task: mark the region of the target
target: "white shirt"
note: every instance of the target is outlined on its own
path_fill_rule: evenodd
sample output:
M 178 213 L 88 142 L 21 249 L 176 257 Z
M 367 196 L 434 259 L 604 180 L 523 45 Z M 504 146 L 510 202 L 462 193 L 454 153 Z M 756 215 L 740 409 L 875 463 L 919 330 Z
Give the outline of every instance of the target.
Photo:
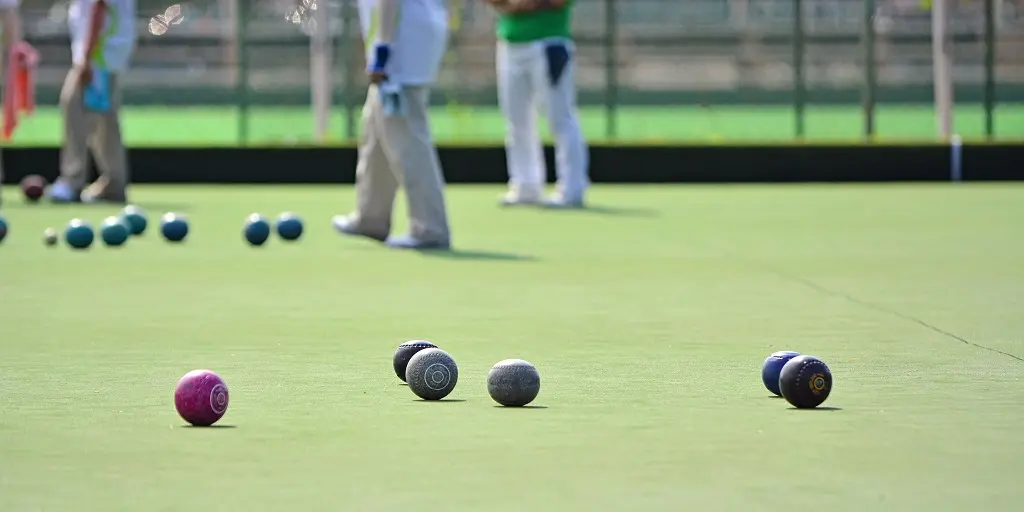
M 448 36 L 448 15 L 445 0 L 400 0 L 401 4 L 398 19 L 398 26 L 395 32 L 395 40 L 391 42 L 391 54 L 385 69 L 390 81 L 396 84 L 419 85 L 427 85 L 435 82 L 446 48 Z M 359 7 L 361 26 L 368 63 L 372 63 L 374 56 L 374 45 L 378 42 L 376 34 L 376 17 L 375 13 L 377 0 L 359 0 Z
M 106 19 L 97 41 L 98 55 L 92 61 L 93 65 L 114 72 L 124 71 L 128 66 L 136 43 L 136 0 L 106 0 Z M 71 37 L 73 62 L 77 65 L 83 65 L 87 59 L 85 55 L 92 7 L 96 0 L 72 0 L 69 9 L 68 21 Z

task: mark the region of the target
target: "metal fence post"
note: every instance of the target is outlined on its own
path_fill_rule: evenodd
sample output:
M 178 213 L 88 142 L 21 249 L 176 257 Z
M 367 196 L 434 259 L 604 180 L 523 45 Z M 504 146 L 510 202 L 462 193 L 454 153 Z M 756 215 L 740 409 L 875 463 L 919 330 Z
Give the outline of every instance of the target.
M 354 63 L 352 58 L 353 50 L 351 46 L 352 34 L 357 33 L 353 27 L 353 0 L 342 0 L 342 35 L 339 39 L 342 47 L 338 53 L 341 55 L 341 65 L 344 73 L 342 92 L 342 101 L 344 105 L 345 137 L 349 142 L 356 139 L 356 119 L 353 101 L 353 83 L 355 79 L 354 67 L 358 62 L 358 58 Z
M 794 0 L 793 37 L 793 73 L 795 128 L 797 138 L 805 138 L 805 121 L 806 87 L 804 69 L 805 43 L 805 35 L 803 7 L 803 0 Z
M 995 136 L 994 121 L 994 112 L 996 105 L 996 95 L 995 58 L 996 54 L 995 27 L 995 0 L 985 0 L 985 29 L 984 40 L 985 48 L 984 53 L 985 57 L 984 67 L 985 71 L 984 84 L 984 104 L 985 134 L 987 139 L 991 140 Z
M 934 96 L 937 132 L 943 141 L 949 141 L 954 134 L 954 81 L 952 73 L 953 63 L 952 46 L 953 42 L 949 33 L 950 12 L 953 7 L 950 0 L 933 0 L 932 5 L 932 48 Z
M 332 21 L 328 5 L 321 4 L 312 16 L 313 25 L 314 29 L 310 35 L 310 88 L 314 120 L 313 124 L 314 134 L 314 141 L 318 144 L 324 143 L 330 129 L 330 112 L 333 106 L 333 40 Z
M 250 7 L 250 2 L 243 0 L 238 0 L 237 6 L 236 33 L 238 47 L 237 64 L 239 69 L 236 90 L 239 101 L 238 134 L 240 145 L 248 145 L 250 125 L 249 69 L 248 46 L 247 36 Z
M 616 0 L 605 0 L 605 80 L 606 84 L 605 105 L 605 119 L 606 131 L 605 135 L 608 140 L 617 138 L 618 77 L 617 72 L 618 63 L 617 48 L 617 4 Z
M 864 82 L 862 90 L 863 131 L 865 138 L 873 138 L 876 132 L 875 121 L 876 92 L 877 86 L 875 47 L 876 43 L 876 35 L 874 21 L 876 6 L 875 0 L 865 0 L 864 6 L 862 34 L 864 76 Z

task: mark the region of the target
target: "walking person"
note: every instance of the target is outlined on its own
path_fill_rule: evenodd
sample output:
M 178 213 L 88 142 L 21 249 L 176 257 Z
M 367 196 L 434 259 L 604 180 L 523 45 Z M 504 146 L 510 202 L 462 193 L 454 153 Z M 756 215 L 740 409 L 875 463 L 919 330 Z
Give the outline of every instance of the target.
M 430 130 L 428 114 L 430 87 L 435 81 L 447 46 L 448 16 L 444 0 L 359 0 L 361 26 L 367 53 L 369 87 L 362 113 L 362 131 L 356 175 L 357 206 L 353 214 L 334 216 L 333 225 L 341 234 L 363 236 L 384 242 L 391 247 L 409 249 L 451 249 L 451 238 L 444 193 L 445 183 L 435 145 Z M 402 235 L 390 235 L 393 205 L 399 186 L 405 189 L 411 231 Z
M 136 0 L 71 0 L 68 19 L 71 37 L 73 65 L 62 88 L 60 102 L 63 119 L 63 142 L 60 158 L 60 178 L 51 186 L 50 195 L 55 202 L 103 202 L 126 203 L 130 178 L 126 150 L 123 143 L 120 121 L 120 93 L 119 82 L 128 68 L 136 43 Z M 86 189 L 90 145 L 100 172 L 100 178 Z
M 561 208 L 578 208 L 584 205 L 585 194 L 589 186 L 589 155 L 577 114 L 574 62 L 575 49 L 571 34 L 571 12 L 574 0 L 485 0 L 498 11 L 496 67 L 499 104 L 507 122 L 506 149 L 509 190 L 502 198 L 503 205 L 538 205 Z M 545 115 L 554 139 L 557 183 L 555 193 L 545 199 L 543 195 L 547 173 L 542 144 L 536 121 L 537 110 Z

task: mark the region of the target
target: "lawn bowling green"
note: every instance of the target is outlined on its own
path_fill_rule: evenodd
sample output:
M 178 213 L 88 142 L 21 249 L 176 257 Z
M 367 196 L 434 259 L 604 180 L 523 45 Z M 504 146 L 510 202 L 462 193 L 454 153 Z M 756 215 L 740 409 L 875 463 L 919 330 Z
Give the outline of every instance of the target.
M 130 200 L 149 215 L 150 228 L 114 251 L 98 240 L 87 252 L 42 245 L 40 234 L 78 217 L 96 228 L 119 206 L 25 204 L 16 185 L 3 190 L 3 216 L 11 228 L 0 250 L 0 511 L 218 510 L 670 511 L 687 510 L 793 512 L 794 500 L 778 499 L 791 490 L 823 511 L 1016 511 L 1024 501 L 1023 368 L 1024 297 L 1024 186 L 963 184 L 959 185 L 593 186 L 590 211 L 503 210 L 495 205 L 502 186 L 451 186 L 448 197 L 456 254 L 393 252 L 372 241 L 340 238 L 329 221 L 355 204 L 351 187 L 161 187 L 133 184 Z M 788 349 L 822 358 L 835 376 L 831 395 L 816 409 L 798 410 L 765 389 L 759 371 L 767 355 Z M 460 372 L 457 388 L 442 401 L 422 401 L 397 379 L 389 361 L 399 343 L 426 338 L 453 356 Z M 217 372 L 231 389 L 229 410 L 212 428 L 188 428 L 173 404 L 174 386 L 185 373 L 202 367 Z M 543 387 L 529 408 L 501 407 L 488 395 L 487 374 L 497 361 L 520 357 L 539 368 Z M 306 230 L 298 244 L 272 240 L 256 251 L 240 236 L 244 219 L 254 211 L 272 218 L 287 210 L 302 216 Z M 191 228 L 184 245 L 166 243 L 158 226 L 164 211 L 182 214 Z M 396 201 L 395 231 L 407 228 L 403 199 Z

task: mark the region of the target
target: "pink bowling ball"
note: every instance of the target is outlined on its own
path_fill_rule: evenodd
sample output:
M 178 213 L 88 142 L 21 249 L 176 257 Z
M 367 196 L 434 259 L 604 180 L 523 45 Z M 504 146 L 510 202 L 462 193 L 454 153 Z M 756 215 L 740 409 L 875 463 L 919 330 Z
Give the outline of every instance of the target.
M 175 404 L 177 411 L 182 418 L 194 426 L 210 426 L 217 422 L 226 412 L 229 402 L 228 389 L 223 379 L 215 373 L 209 370 L 193 370 L 184 375 L 180 380 L 175 391 Z

